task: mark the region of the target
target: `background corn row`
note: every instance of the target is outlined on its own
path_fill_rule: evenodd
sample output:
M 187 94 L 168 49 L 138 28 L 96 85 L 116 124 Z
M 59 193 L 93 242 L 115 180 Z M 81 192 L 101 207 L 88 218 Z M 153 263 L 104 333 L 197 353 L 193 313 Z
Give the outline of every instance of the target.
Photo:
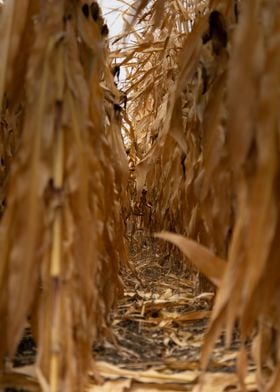
M 232 332 L 238 320 L 242 342 L 253 335 L 252 354 L 257 365 L 257 377 L 260 390 L 275 391 L 279 390 L 279 283 L 280 279 L 279 258 L 279 85 L 279 10 L 279 3 L 275 1 L 217 1 L 191 3 L 182 1 L 165 2 L 163 7 L 160 1 L 150 2 L 146 13 L 142 13 L 142 30 L 138 27 L 134 33 L 125 63 L 128 70 L 127 90 L 132 98 L 127 111 L 131 122 L 131 154 L 135 164 L 137 194 L 133 196 L 137 207 L 145 195 L 145 203 L 153 209 L 144 208 L 144 224 L 151 232 L 168 230 L 182 234 L 197 241 L 197 245 L 166 233 L 165 238 L 180 246 L 195 264 L 205 255 L 204 263 L 213 268 L 214 253 L 225 260 L 223 270 L 209 275 L 219 286 L 202 355 L 202 368 L 206 368 L 211 350 L 220 333 L 226 329 L 226 344 L 230 343 Z M 237 366 L 241 382 L 246 372 L 247 354 L 242 346 Z M 211 252 L 205 254 L 199 244 L 205 245 Z

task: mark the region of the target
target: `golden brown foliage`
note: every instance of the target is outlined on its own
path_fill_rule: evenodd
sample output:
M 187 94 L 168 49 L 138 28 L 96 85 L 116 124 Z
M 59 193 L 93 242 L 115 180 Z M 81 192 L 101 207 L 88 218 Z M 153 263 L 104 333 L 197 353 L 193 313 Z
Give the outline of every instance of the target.
M 7 1 L 1 13 L 1 33 L 0 98 L 2 103 L 1 130 L 1 197 L 7 201 L 0 228 L 0 331 L 2 344 L 0 348 L 1 370 L 5 367 L 4 356 L 13 356 L 23 333 L 27 318 L 31 316 L 33 333 L 38 345 L 37 374 L 42 387 L 51 391 L 64 390 L 80 390 L 87 379 L 87 372 L 92 364 L 91 345 L 100 332 L 107 330 L 108 312 L 122 289 L 118 273 L 120 261 L 126 262 L 126 249 L 124 245 L 121 194 L 124 202 L 128 168 L 120 133 L 120 120 L 113 108 L 118 102 L 119 94 L 114 85 L 108 62 L 107 45 L 104 35 L 104 21 L 100 9 L 97 17 L 89 12 L 91 2 L 69 0 L 41 2 L 34 0 Z M 106 97 L 106 90 L 111 90 L 111 102 Z
M 280 278 L 278 237 L 280 233 L 279 196 L 279 131 L 280 5 L 278 1 L 246 0 L 174 1 L 140 0 L 135 3 L 135 29 L 128 40 L 125 54 L 118 49 L 112 54 L 127 70 L 126 92 L 129 102 L 125 126 L 130 148 L 131 168 L 135 166 L 137 195 L 132 202 L 132 212 L 142 208 L 144 225 L 152 231 L 170 230 L 190 238 L 166 233 L 159 235 L 179 246 L 187 256 L 218 288 L 202 355 L 202 369 L 206 369 L 213 346 L 221 332 L 226 330 L 226 344 L 230 343 L 233 329 L 238 321 L 242 343 L 237 364 L 238 375 L 243 388 L 247 362 L 246 340 L 253 337 L 252 353 L 257 367 L 257 380 L 260 391 L 277 392 L 280 384 L 279 331 L 279 287 Z M 52 390 L 81 390 L 91 364 L 91 345 L 101 331 L 106 330 L 108 312 L 122 288 L 118 273 L 120 261 L 127 259 L 123 235 L 123 218 L 128 209 L 126 186 L 128 178 L 127 162 L 120 131 L 120 94 L 116 88 L 109 68 L 106 41 L 107 29 L 97 3 L 74 0 L 40 2 L 36 0 L 9 0 L 0 12 L 0 97 L 1 109 L 0 142 L 1 147 L 0 198 L 1 223 L 0 228 L 0 333 L 3 343 L 0 347 L 1 371 L 5 368 L 4 358 L 13 356 L 29 315 L 38 345 L 37 374 L 43 388 Z M 130 181 L 131 195 L 135 191 Z
M 279 389 L 280 360 L 279 355 L 279 283 L 280 279 L 278 238 L 279 232 L 279 117 L 278 112 L 280 11 L 279 2 L 251 1 L 217 1 L 209 1 L 209 7 L 197 13 L 192 28 L 186 30 L 190 19 L 186 2 L 165 2 L 165 11 L 160 24 L 152 18 L 157 12 L 157 1 L 150 3 L 149 20 L 144 21 L 146 31 L 142 35 L 135 32 L 135 45 L 126 61 L 130 69 L 128 92 L 134 97 L 129 107 L 129 117 L 136 135 L 136 177 L 139 199 L 144 185 L 147 202 L 153 205 L 153 210 L 145 219 L 151 230 L 156 231 L 164 229 L 181 233 L 203 244 L 227 261 L 217 294 L 202 357 L 202 368 L 206 368 L 211 350 L 219 335 L 225 328 L 229 344 L 236 319 L 239 324 L 243 343 L 254 331 L 253 355 L 258 366 L 258 381 L 260 390 L 275 391 Z M 171 235 L 162 235 L 178 245 L 199 266 L 202 249 Z M 246 364 L 246 352 L 241 348 L 238 368 L 241 384 Z M 154 24 L 159 26 L 160 30 L 154 29 Z M 209 254 L 204 262 L 211 260 Z M 201 263 L 202 271 L 207 272 Z

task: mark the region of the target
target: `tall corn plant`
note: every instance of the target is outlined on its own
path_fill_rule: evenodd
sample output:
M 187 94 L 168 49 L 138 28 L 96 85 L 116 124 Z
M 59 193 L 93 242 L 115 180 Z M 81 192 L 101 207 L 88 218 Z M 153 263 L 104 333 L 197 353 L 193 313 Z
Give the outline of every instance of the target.
M 0 225 L 0 332 L 1 336 L 0 355 L 0 370 L 5 371 L 5 358 L 12 358 L 23 333 L 27 318 L 31 318 L 32 330 L 38 346 L 36 367 L 38 378 L 44 390 L 56 391 L 61 390 L 68 391 L 81 390 L 87 379 L 87 371 L 93 367 L 91 347 L 97 336 L 108 328 L 108 312 L 123 288 L 118 277 L 119 263 L 126 261 L 126 250 L 123 238 L 122 210 L 119 196 L 125 197 L 127 170 L 126 156 L 121 142 L 119 113 L 115 112 L 114 105 L 118 103 L 119 96 L 110 71 L 106 38 L 108 32 L 99 7 L 96 1 L 58 0 L 42 2 L 35 0 L 10 0 L 5 2 L 0 14 L 0 78 L 1 130 L 1 193 L 3 214 Z M 106 99 L 109 90 L 111 100 Z
M 241 385 L 246 374 L 247 352 L 245 348 L 246 339 L 254 333 L 252 352 L 257 368 L 257 378 L 260 391 L 278 391 L 280 384 L 279 331 L 279 283 L 280 279 L 279 260 L 279 114 L 279 43 L 280 31 L 279 18 L 280 2 L 214 0 L 196 14 L 194 22 L 190 21 L 188 4 L 182 1 L 164 2 L 164 13 L 158 1 L 149 2 L 150 8 L 142 9 L 149 1 L 137 2 L 148 33 L 137 38 L 133 51 L 144 71 L 140 75 L 131 55 L 128 91 L 137 98 L 129 107 L 129 115 L 135 130 L 139 130 L 137 145 L 140 161 L 136 166 L 139 197 L 144 184 L 146 184 L 148 201 L 154 205 L 153 214 L 149 214 L 149 222 L 154 230 L 171 230 L 187 235 L 189 239 L 168 233 L 159 235 L 179 246 L 194 264 L 209 277 L 218 289 L 202 355 L 202 368 L 206 369 L 212 347 L 221 332 L 226 329 L 226 345 L 230 343 L 233 329 L 237 320 L 240 329 L 242 342 L 237 367 Z M 187 32 L 178 21 L 179 17 L 192 26 Z M 145 10 L 154 16 L 150 23 L 144 20 Z M 178 6 L 176 17 L 170 17 Z M 138 110 L 133 104 L 138 101 Z

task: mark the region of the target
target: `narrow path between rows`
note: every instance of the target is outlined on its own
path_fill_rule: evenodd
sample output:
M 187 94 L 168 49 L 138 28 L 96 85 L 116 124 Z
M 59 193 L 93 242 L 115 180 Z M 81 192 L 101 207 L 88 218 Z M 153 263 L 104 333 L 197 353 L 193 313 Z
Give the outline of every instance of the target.
M 93 348 L 93 353 L 98 371 L 90 376 L 91 384 L 87 392 L 131 392 L 152 391 L 236 392 L 241 391 L 236 374 L 236 364 L 239 342 L 237 333 L 229 350 L 224 349 L 224 336 L 220 337 L 215 348 L 206 374 L 203 379 L 203 389 L 199 389 L 201 380 L 200 363 L 200 355 L 214 294 L 210 292 L 196 294 L 196 279 L 177 261 L 168 254 L 163 253 L 162 248 L 155 240 L 144 236 L 136 241 L 130 250 L 130 262 L 133 268 L 121 271 L 124 284 L 124 296 L 119 300 L 116 308 L 111 314 L 112 329 L 105 338 L 97 342 Z M 21 373 L 33 375 L 32 365 L 35 361 L 36 351 L 30 328 L 27 328 L 13 363 L 14 369 Z M 253 371 L 255 370 L 252 364 L 248 367 L 252 372 L 248 374 L 246 381 L 247 391 L 256 391 Z M 28 388 L 8 388 L 4 392 L 38 391 L 37 386 L 24 380 Z M 99 386 L 95 383 L 97 373 L 99 378 Z M 18 385 L 22 385 L 21 377 Z
M 196 295 L 195 281 L 189 279 L 187 272 L 167 255 L 160 253 L 159 248 L 148 239 L 135 249 L 131 250 L 130 260 L 134 264 L 138 276 L 129 271 L 123 271 L 122 276 L 125 286 L 124 297 L 119 300 L 117 308 L 112 314 L 113 332 L 113 338 L 104 340 L 95 345 L 94 352 L 98 365 L 99 370 L 107 381 L 104 385 L 91 388 L 92 392 L 103 391 L 160 391 L 193 391 L 198 390 L 199 364 L 200 353 L 213 299 L 213 293 L 204 293 Z M 232 345 L 229 350 L 224 350 L 223 335 L 216 345 L 206 376 L 203 391 L 207 392 L 216 391 L 238 391 L 235 363 L 237 358 L 238 336 L 236 336 Z M 254 384 L 248 376 L 248 390 L 254 391 Z

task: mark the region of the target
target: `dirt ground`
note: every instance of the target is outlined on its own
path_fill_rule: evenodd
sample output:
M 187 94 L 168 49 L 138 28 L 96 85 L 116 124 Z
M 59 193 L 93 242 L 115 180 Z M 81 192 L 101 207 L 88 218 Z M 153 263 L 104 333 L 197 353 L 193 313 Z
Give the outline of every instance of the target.
M 92 392 L 151 391 L 200 391 L 199 386 L 202 379 L 202 392 L 234 392 L 241 391 L 236 374 L 236 363 L 239 341 L 237 332 L 230 348 L 225 350 L 223 336 L 218 340 L 208 367 L 207 373 L 201 378 L 200 365 L 200 354 L 213 300 L 214 292 L 197 293 L 196 280 L 179 264 L 170 259 L 169 255 L 160 253 L 156 247 L 143 241 L 140 246 L 131 250 L 130 259 L 133 269 L 121 271 L 125 289 L 124 295 L 111 315 L 112 325 L 112 336 L 95 344 L 93 349 L 98 371 L 104 382 L 96 386 L 92 381 L 88 391 Z M 36 348 L 29 329 L 28 328 L 13 362 L 14 368 L 19 369 L 34 364 L 36 353 Z M 253 376 L 254 367 L 249 363 L 249 373 L 246 380 L 248 391 L 257 391 Z M 15 388 L 3 388 L 5 392 L 37 391 L 35 384 L 28 387 L 20 388 L 20 378 Z

